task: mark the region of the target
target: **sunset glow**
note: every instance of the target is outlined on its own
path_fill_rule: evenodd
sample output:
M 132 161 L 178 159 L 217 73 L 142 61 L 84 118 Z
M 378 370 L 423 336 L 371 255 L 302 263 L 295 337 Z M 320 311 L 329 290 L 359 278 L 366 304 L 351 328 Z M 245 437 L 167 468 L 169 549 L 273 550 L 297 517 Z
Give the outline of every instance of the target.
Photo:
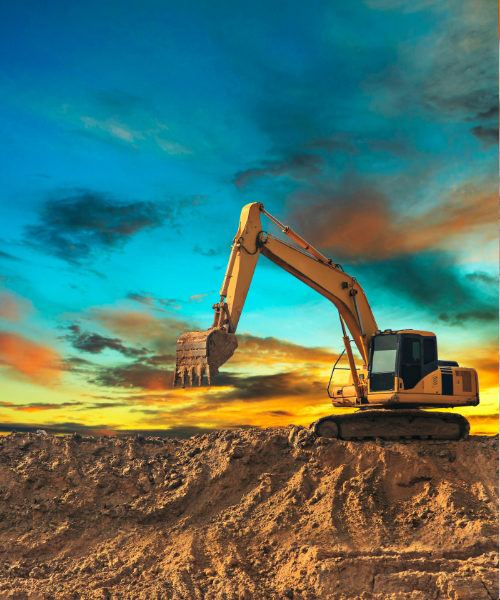
M 333 304 L 261 256 L 237 331 L 239 347 L 209 388 L 172 389 L 176 342 L 181 333 L 210 327 L 242 206 L 257 201 L 361 282 L 380 328 L 429 330 L 437 334 L 440 358 L 478 369 L 481 405 L 459 411 L 470 419 L 472 434 L 498 434 L 498 63 L 495 17 L 489 2 L 468 0 L 460 3 L 357 0 L 341 4 L 319 2 L 309 9 L 302 3 L 215 4 L 194 1 L 140 4 L 136 2 L 33 4 L 28 8 L 9 2 L 2 9 L 4 60 L 0 81 L 2 148 L 0 224 L 0 434 L 41 428 L 56 433 L 130 434 L 139 432 L 182 437 L 223 428 L 304 425 L 333 411 L 326 390 L 332 366 L 343 348 L 338 314 Z M 282 232 L 267 219 L 263 226 L 278 237 Z M 347 371 L 339 371 L 334 384 L 347 382 Z

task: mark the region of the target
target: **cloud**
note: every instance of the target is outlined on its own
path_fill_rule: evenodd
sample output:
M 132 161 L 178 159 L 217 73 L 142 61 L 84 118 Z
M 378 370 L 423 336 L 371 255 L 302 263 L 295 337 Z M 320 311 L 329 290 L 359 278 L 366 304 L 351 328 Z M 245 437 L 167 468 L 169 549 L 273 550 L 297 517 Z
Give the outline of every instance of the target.
M 93 309 L 89 315 L 90 319 L 96 321 L 103 327 L 132 343 L 144 344 L 149 348 L 159 352 L 167 352 L 174 355 L 177 341 L 181 334 L 191 331 L 197 331 L 201 330 L 196 324 L 169 316 L 162 318 L 157 318 L 151 315 L 137 311 L 127 311 L 112 309 Z M 206 329 L 211 323 L 207 322 Z
M 0 292 L 0 319 L 11 321 L 21 321 L 27 314 L 33 310 L 33 306 L 30 301 L 12 292 Z
M 261 365 L 297 364 L 312 365 L 332 365 L 339 353 L 322 348 L 314 347 L 308 347 L 271 337 L 264 338 L 248 334 L 237 334 L 238 344 L 238 348 L 231 360 L 231 364 L 237 365 L 241 364 L 254 366 Z
M 80 402 L 64 402 L 60 404 L 40 403 L 41 402 L 25 403 L 0 402 L 0 407 L 10 409 L 17 411 L 26 412 L 34 412 L 50 410 L 54 410 L 58 409 L 84 405 L 86 403 Z
M 296 373 L 287 371 L 266 375 L 240 376 L 226 373 L 218 377 L 219 381 L 214 380 L 217 386 L 229 387 L 232 389 L 225 389 L 211 395 L 211 399 L 227 402 L 234 400 L 240 401 L 259 402 L 263 402 L 279 398 L 301 397 L 305 398 L 310 394 L 312 381 L 306 376 L 301 376 Z
M 143 291 L 137 293 L 133 292 L 129 293 L 126 297 L 128 299 L 148 306 L 155 307 L 155 304 L 159 304 L 164 307 L 172 308 L 176 309 L 180 309 L 183 301 L 175 299 L 160 298 L 156 298 L 153 294 Z M 156 310 L 163 310 L 162 308 L 156 307 Z
M 484 272 L 475 272 L 466 275 L 465 278 L 473 283 L 477 283 L 488 286 L 494 286 L 498 287 L 499 281 L 499 277 L 490 275 Z
M 103 368 L 91 378 L 89 382 L 102 386 L 115 388 L 134 389 L 139 389 L 151 391 L 171 390 L 173 379 L 173 371 L 168 371 L 164 369 L 153 367 L 142 362 L 135 362 L 132 364 L 121 367 L 113 367 Z
M 24 412 L 35 412 L 52 410 L 71 409 L 79 411 L 98 410 L 102 410 L 108 408 L 123 408 L 124 406 L 128 406 L 128 403 L 122 402 L 106 402 L 92 403 L 80 401 L 75 401 L 71 402 L 63 402 L 59 404 L 53 403 L 46 403 L 38 402 L 24 403 L 0 402 L 0 407 L 7 409 Z
M 78 325 L 73 325 L 67 328 L 72 332 L 64 338 L 69 340 L 73 347 L 81 351 L 93 354 L 98 354 L 107 349 L 116 351 L 128 357 L 136 357 L 146 355 L 149 351 L 145 348 L 133 348 L 125 346 L 120 339 L 105 337 L 95 333 L 82 332 Z
M 466 419 L 470 422 L 471 428 L 471 435 L 493 435 L 498 434 L 499 428 L 499 419 L 498 412 L 494 414 L 476 415 L 467 415 Z
M 130 292 L 126 297 L 129 299 L 152 307 L 157 299 L 151 294 L 146 292 L 134 293 Z
M 499 111 L 498 103 L 492 105 L 492 107 L 484 112 L 481 112 L 474 116 L 471 120 L 476 120 L 487 121 L 494 120 L 498 121 Z
M 10 254 L 3 251 L 0 251 L 0 259 L 4 259 L 20 262 L 23 260 Z
M 63 368 L 63 364 L 60 355 L 50 347 L 36 343 L 18 334 L 7 332 L 0 332 L 0 364 L 11 377 L 32 383 L 48 386 L 58 382 Z
M 375 260 L 441 248 L 450 248 L 454 243 L 459 244 L 464 235 L 478 235 L 486 241 L 497 237 L 497 228 L 493 226 L 492 216 L 497 213 L 498 205 L 497 191 L 490 182 L 470 182 L 450 189 L 441 201 L 421 214 L 401 213 L 394 210 L 387 196 L 372 187 L 345 181 L 340 188 L 312 187 L 295 194 L 296 207 L 293 217 L 298 225 L 297 230 L 314 245 L 331 251 L 340 259 Z
M 198 254 L 202 255 L 203 256 L 210 257 L 215 256 L 222 253 L 221 249 L 216 250 L 212 248 L 210 248 L 206 250 L 202 249 L 197 245 L 196 245 L 193 251 Z
M 174 155 L 192 154 L 193 150 L 174 141 L 166 139 L 161 135 L 156 135 L 155 139 L 159 147 L 165 152 L 169 154 Z
M 368 87 L 376 97 L 376 108 L 387 114 L 412 114 L 420 109 L 446 118 L 467 121 L 474 117 L 481 119 L 490 112 L 492 106 L 498 106 L 498 42 L 496 30 L 491 26 L 492 6 L 491 0 L 464 0 L 448 4 L 441 2 L 423 0 L 415 3 L 410 0 L 369 0 L 369 6 L 378 9 L 411 12 L 429 7 L 435 9 L 435 24 L 429 34 L 416 37 L 400 44 L 397 63 L 388 65 L 385 71 L 372 77 Z
M 103 91 L 94 92 L 92 100 L 92 111 L 94 116 L 87 115 L 79 116 L 79 120 L 85 129 L 75 132 L 91 139 L 125 148 L 139 150 L 139 146 L 154 148 L 158 148 L 167 153 L 173 155 L 191 154 L 193 150 L 175 140 L 175 136 L 170 127 L 151 117 L 152 112 L 157 112 L 156 108 L 151 105 L 149 101 L 139 96 L 130 94 L 121 90 L 115 89 L 109 92 Z
M 315 154 L 296 152 L 281 160 L 268 161 L 262 161 L 260 166 L 238 173 L 233 183 L 239 188 L 242 189 L 251 181 L 258 178 L 269 177 L 273 178 L 287 176 L 291 178 L 300 180 L 309 178 L 320 173 L 325 162 L 325 160 L 321 155 Z
M 214 293 L 214 291 L 211 291 L 211 292 L 200 294 L 195 295 L 191 296 L 189 301 L 190 303 L 193 302 L 199 303 L 203 301 L 205 297 L 206 297 Z
M 452 326 L 466 326 L 468 322 L 485 323 L 495 323 L 498 319 L 498 307 L 496 299 L 477 292 L 459 272 L 448 255 L 438 252 L 428 252 L 416 255 L 401 257 L 358 267 L 359 274 L 358 278 L 362 283 L 362 276 L 377 282 L 378 286 L 407 299 L 413 304 L 430 312 L 435 319 Z
M 80 118 L 86 129 L 99 129 L 122 141 L 129 142 L 133 142 L 140 139 L 143 140 L 144 138 L 143 134 L 139 131 L 134 131 L 127 125 L 121 122 L 115 117 L 110 118 L 103 121 L 99 121 L 93 117 L 84 116 Z
M 499 142 L 499 133 L 498 128 L 491 128 L 480 125 L 471 129 L 471 131 L 475 137 L 481 141 L 487 147 L 498 144 Z
M 116 203 L 106 195 L 86 190 L 76 190 L 74 194 L 47 201 L 43 206 L 40 217 L 40 224 L 26 226 L 25 237 L 27 243 L 47 253 L 62 259 L 70 263 L 77 264 L 90 258 L 98 251 L 110 251 L 123 248 L 126 243 L 141 230 L 154 228 L 164 224 L 167 219 L 171 216 L 166 207 L 158 206 L 150 202 Z

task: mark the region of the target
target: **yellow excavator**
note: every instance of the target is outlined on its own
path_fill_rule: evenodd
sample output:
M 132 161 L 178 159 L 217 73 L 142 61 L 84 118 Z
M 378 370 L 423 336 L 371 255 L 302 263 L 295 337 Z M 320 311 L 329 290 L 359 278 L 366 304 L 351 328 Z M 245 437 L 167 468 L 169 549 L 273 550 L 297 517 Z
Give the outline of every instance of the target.
M 262 203 L 251 203 L 243 208 L 237 233 L 234 239 L 228 265 L 220 293 L 220 302 L 213 305 L 215 312 L 213 325 L 206 331 L 185 333 L 178 339 L 173 386 L 180 379 L 183 388 L 188 377 L 192 386 L 195 374 L 201 386 L 203 375 L 207 376 L 209 385 L 221 366 L 232 356 L 238 345 L 235 334 L 259 255 L 263 255 L 332 302 L 339 312 L 345 350 L 349 364 L 350 376 L 348 385 L 331 387 L 331 376 L 328 393 L 335 407 L 352 409 L 349 414 L 336 414 L 323 417 L 310 426 L 317 436 L 345 439 L 437 439 L 452 440 L 465 439 L 469 432 L 469 422 L 457 413 L 427 412 L 421 408 L 444 408 L 477 406 L 479 402 L 479 383 L 476 369 L 460 367 L 456 361 L 439 361 L 436 335 L 427 331 L 407 329 L 395 331 L 379 329 L 365 294 L 357 279 L 347 274 L 340 265 L 327 258 L 291 229 L 266 212 Z M 264 231 L 261 222 L 262 213 L 275 223 L 300 249 Z M 351 342 L 355 344 L 364 363 L 360 369 L 356 368 Z

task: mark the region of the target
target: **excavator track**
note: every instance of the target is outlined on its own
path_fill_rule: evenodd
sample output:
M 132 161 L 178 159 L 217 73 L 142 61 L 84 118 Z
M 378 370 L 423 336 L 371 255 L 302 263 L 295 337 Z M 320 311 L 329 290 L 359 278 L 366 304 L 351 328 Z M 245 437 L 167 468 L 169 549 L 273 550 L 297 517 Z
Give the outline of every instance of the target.
M 379 438 L 387 440 L 429 439 L 454 441 L 467 439 L 470 428 L 469 422 L 463 416 L 454 413 L 432 412 L 416 409 L 362 409 L 353 413 L 342 415 L 331 415 L 321 418 L 310 425 L 310 429 L 319 437 L 334 438 L 345 440 L 366 440 Z

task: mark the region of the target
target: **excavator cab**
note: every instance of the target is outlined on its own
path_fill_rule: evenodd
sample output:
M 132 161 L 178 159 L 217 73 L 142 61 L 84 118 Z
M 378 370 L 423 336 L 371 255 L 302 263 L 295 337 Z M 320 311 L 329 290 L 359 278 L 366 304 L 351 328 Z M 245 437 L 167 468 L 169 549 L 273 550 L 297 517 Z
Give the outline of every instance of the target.
M 396 331 L 376 331 L 371 340 L 365 403 L 372 404 L 397 406 L 401 403 L 416 405 L 441 406 L 477 405 L 479 401 L 479 387 L 477 373 L 474 369 L 460 367 L 456 361 L 439 361 L 436 336 L 432 332 L 410 330 Z M 347 395 L 343 394 L 344 402 Z
M 370 350 L 369 378 L 371 392 L 391 391 L 397 389 L 409 390 L 415 388 L 420 381 L 430 373 L 438 369 L 436 336 L 429 332 L 414 332 L 410 329 L 403 332 L 377 332 L 372 338 Z

